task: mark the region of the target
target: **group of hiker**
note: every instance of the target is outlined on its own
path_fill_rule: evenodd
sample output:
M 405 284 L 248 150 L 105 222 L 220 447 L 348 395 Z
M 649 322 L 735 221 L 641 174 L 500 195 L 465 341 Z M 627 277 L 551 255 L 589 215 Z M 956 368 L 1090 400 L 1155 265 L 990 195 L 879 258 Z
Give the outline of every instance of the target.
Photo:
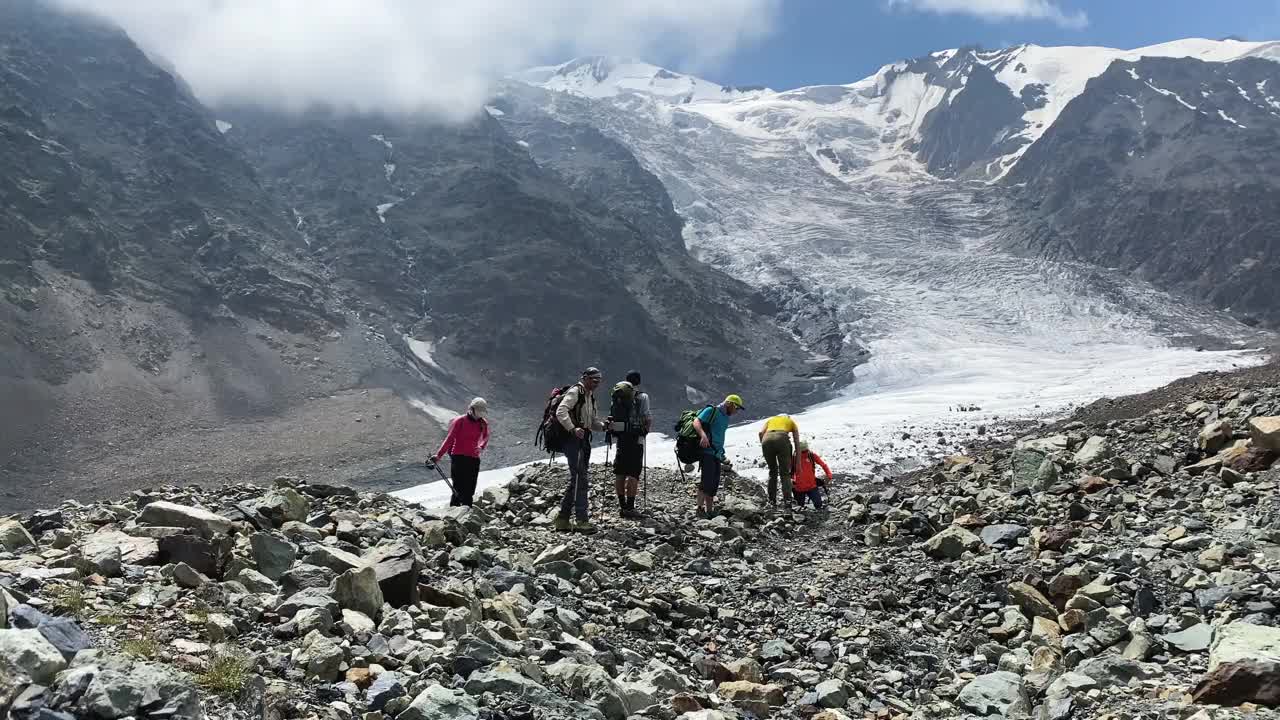
M 594 435 L 604 433 L 608 443 L 618 448 L 612 464 L 620 517 L 638 518 L 636 503 L 647 462 L 646 437 L 653 429 L 653 414 L 648 394 L 640 390 L 641 374 L 633 370 L 611 388 L 607 415 L 599 412 L 595 395 L 603 380 L 603 373 L 596 367 L 587 367 L 576 382 L 551 391 L 535 441 L 545 451 L 564 454 L 569 478 L 553 527 L 558 531 L 594 532 L 589 515 L 589 468 Z M 788 414 L 768 418 L 759 431 L 760 448 L 769 471 L 768 495 L 770 505 L 777 506 L 779 490 L 785 507 L 812 502 L 815 509 L 824 509 L 823 491 L 832 476 L 829 466 L 801 440 L 798 424 Z M 686 473 L 698 466 L 697 517 L 713 518 L 723 470 L 730 465 L 725 453 L 725 439 L 731 417 L 746 408 L 740 394 L 728 394 L 722 402 L 683 412 L 675 426 L 677 458 Z M 473 504 L 481 456 L 489 440 L 486 400 L 475 397 L 465 414 L 451 421 L 446 438 L 428 465 L 436 465 L 447 453 L 451 459 L 452 491 L 451 506 Z M 825 472 L 825 479 L 817 477 L 817 466 Z

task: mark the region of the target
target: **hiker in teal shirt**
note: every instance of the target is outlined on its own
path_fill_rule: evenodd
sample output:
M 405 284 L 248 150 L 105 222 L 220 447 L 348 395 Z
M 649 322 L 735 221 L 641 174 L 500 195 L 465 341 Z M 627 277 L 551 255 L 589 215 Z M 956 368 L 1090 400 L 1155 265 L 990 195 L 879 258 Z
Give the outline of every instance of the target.
M 697 416 L 693 425 L 698 434 L 703 452 L 700 462 L 701 478 L 698 490 L 698 517 L 705 518 L 712 517 L 715 497 L 719 490 L 721 474 L 721 463 L 725 458 L 725 437 L 729 422 L 729 417 L 744 407 L 740 395 L 731 394 L 718 406 L 704 408 Z

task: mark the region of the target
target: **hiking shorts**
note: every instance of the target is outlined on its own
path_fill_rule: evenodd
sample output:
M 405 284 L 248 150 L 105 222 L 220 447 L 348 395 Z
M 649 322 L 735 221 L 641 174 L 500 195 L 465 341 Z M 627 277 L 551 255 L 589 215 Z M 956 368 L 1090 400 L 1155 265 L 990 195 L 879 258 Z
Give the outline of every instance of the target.
M 625 434 L 615 437 L 617 445 L 616 457 L 614 461 L 614 472 L 617 476 L 638 478 L 642 472 L 644 460 L 643 454 L 644 448 L 644 437 L 639 435 L 629 435 Z
M 721 462 L 714 454 L 706 453 L 700 457 L 700 469 L 701 475 L 699 489 L 703 494 L 713 497 L 717 495 L 721 480 Z

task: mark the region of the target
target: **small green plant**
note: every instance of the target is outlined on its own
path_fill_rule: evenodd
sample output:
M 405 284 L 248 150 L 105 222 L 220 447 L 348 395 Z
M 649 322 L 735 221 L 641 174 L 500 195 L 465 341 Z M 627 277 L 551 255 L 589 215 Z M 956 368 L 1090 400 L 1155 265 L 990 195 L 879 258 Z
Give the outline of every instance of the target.
M 82 588 L 76 585 L 63 584 L 50 587 L 45 590 L 53 609 L 60 613 L 77 617 L 82 615 L 87 607 L 87 602 Z
M 121 643 L 121 650 L 124 654 L 138 659 L 147 660 L 153 660 L 159 655 L 160 645 L 151 634 L 145 634 L 136 638 L 127 639 Z
M 209 618 L 210 610 L 206 607 L 202 605 L 192 608 L 187 614 L 187 619 L 192 623 L 196 625 L 202 626 L 206 624 Z
M 92 621 L 96 624 L 103 626 L 111 626 L 111 627 L 123 625 L 127 622 L 124 618 L 118 614 L 109 613 L 97 616 Z
M 234 696 L 242 690 L 250 675 L 253 665 L 252 660 L 249 656 L 235 652 L 218 651 L 213 655 L 206 670 L 197 677 L 198 684 L 204 689 L 226 696 Z

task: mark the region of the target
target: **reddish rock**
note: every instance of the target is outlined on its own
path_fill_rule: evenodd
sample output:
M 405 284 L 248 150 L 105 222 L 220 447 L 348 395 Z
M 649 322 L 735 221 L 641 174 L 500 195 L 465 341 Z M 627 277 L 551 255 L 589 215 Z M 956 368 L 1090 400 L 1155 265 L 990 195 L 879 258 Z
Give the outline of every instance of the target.
M 1085 476 L 1078 481 L 1078 486 L 1081 491 L 1087 494 L 1091 494 L 1110 488 L 1110 482 L 1103 478 L 1096 476 Z
M 1194 690 L 1193 702 L 1229 706 L 1236 706 L 1246 703 L 1254 703 L 1270 707 L 1280 707 L 1280 663 L 1254 659 L 1246 659 L 1238 661 L 1220 664 L 1203 678 Z
M 1255 446 L 1247 449 L 1224 460 L 1223 466 L 1240 473 L 1261 472 L 1270 468 L 1280 457 L 1280 453 Z

